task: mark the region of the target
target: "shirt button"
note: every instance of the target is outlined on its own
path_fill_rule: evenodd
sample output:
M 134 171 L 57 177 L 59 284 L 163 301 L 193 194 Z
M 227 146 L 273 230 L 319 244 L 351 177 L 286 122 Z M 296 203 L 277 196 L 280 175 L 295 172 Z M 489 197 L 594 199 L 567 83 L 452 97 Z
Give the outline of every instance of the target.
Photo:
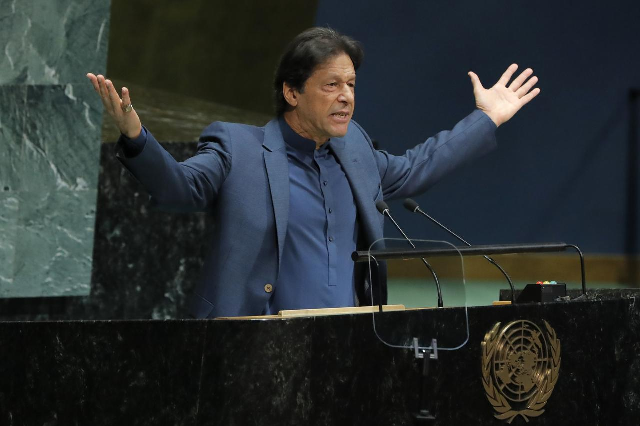
M 264 287 L 264 291 L 267 293 L 271 293 L 273 291 L 273 287 L 272 284 L 267 283 Z
M 333 242 L 334 238 L 333 237 L 329 237 L 329 241 L 332 242 Z
M 329 208 L 329 213 L 332 213 L 332 208 Z
M 323 185 L 326 186 L 327 186 L 328 182 L 329 181 L 324 180 L 326 181 L 323 181 Z

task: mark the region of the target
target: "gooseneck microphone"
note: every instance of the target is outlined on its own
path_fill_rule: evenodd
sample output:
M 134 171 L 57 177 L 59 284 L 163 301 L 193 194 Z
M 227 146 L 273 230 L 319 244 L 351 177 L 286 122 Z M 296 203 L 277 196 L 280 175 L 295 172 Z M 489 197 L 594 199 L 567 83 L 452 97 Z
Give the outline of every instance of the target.
M 421 210 L 417 202 L 412 199 L 408 198 L 404 200 L 403 205 L 406 209 L 414 213 L 419 213 L 421 214 L 446 231 L 467 246 L 473 246 L 460 236 L 428 214 Z M 512 280 L 503 268 L 493 259 L 487 255 L 483 255 L 484 258 L 500 270 L 500 271 L 505 277 L 510 287 L 511 293 L 511 302 L 515 305 L 515 289 Z
M 383 216 L 387 216 L 402 235 L 411 246 L 414 250 L 416 247 L 412 241 L 401 228 L 391 215 L 388 205 L 382 200 L 376 201 L 376 208 Z M 438 307 L 443 307 L 443 302 L 441 288 L 439 281 L 435 272 L 429 263 L 423 258 L 421 258 L 422 261 L 431 273 L 433 277 L 434 281 L 436 285 L 438 302 Z

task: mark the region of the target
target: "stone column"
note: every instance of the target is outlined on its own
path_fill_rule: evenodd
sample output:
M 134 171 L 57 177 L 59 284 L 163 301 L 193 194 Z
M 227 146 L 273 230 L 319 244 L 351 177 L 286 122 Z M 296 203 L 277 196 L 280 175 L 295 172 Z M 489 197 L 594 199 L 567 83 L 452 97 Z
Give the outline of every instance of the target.
M 86 72 L 105 73 L 109 24 L 110 0 L 0 0 L 0 297 L 34 297 L 87 295 L 90 291 L 92 255 L 99 163 L 102 105 L 85 76 Z

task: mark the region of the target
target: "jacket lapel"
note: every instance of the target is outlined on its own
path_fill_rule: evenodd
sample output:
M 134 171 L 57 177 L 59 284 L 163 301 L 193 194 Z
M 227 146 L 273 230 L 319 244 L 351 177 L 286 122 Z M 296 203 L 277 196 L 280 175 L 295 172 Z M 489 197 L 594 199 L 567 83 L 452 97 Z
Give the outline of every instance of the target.
M 359 218 L 362 228 L 365 232 L 364 240 L 368 245 L 383 237 L 382 227 L 376 225 L 379 221 L 379 214 L 375 206 L 375 202 L 367 190 L 369 180 L 363 166 L 360 163 L 357 155 L 349 148 L 349 144 L 342 138 L 332 138 L 331 148 L 338 159 L 348 179 L 356 204 Z
M 268 180 L 274 213 L 277 234 L 278 256 L 278 271 L 280 266 L 287 228 L 289 209 L 289 182 L 288 163 L 285 143 L 279 126 L 278 119 L 273 119 L 265 127 L 265 132 L 263 145 L 264 149 L 263 154 L 264 162 Z

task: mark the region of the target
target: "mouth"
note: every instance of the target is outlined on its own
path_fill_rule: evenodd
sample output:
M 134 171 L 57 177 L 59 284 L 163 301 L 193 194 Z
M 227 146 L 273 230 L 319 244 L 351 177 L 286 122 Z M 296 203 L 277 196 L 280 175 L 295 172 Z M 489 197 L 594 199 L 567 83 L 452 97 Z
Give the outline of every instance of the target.
M 332 117 L 338 121 L 342 122 L 347 121 L 348 121 L 350 117 L 350 113 L 349 112 L 341 111 L 340 112 L 332 113 L 331 116 Z

